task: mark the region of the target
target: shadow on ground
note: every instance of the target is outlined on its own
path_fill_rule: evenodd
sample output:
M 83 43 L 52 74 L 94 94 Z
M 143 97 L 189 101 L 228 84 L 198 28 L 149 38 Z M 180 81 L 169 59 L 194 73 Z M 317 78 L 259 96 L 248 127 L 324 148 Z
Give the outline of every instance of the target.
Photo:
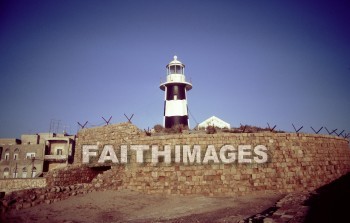
M 312 195 L 306 202 L 305 200 L 305 205 L 310 206 L 309 210 L 305 219 L 305 223 L 322 222 L 350 222 L 350 214 L 349 216 L 350 208 L 350 172 L 340 178 L 328 184 L 317 189 L 317 193 Z

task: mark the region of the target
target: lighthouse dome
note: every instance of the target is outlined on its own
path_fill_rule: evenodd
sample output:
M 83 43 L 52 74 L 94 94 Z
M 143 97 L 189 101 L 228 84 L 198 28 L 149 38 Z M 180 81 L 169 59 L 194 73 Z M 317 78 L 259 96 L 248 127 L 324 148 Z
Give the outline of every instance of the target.
M 185 66 L 181 61 L 177 60 L 177 56 L 176 55 L 172 58 L 174 59 L 166 66 L 168 67 L 172 65 L 181 65 L 182 67 L 186 67 Z

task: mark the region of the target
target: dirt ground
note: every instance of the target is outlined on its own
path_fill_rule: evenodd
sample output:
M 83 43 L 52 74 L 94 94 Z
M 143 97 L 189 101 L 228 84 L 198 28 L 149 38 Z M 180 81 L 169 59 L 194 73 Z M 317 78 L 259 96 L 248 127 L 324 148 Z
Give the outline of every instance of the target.
M 179 196 L 171 195 L 167 196 L 157 195 L 148 195 L 126 190 L 114 191 L 93 192 L 85 195 L 81 195 L 51 204 L 43 204 L 11 213 L 6 216 L 6 222 L 16 223 L 35 222 L 69 223 L 122 222 L 235 222 L 260 212 L 274 205 L 284 195 L 273 193 L 260 193 L 234 197 L 216 197 L 194 196 Z

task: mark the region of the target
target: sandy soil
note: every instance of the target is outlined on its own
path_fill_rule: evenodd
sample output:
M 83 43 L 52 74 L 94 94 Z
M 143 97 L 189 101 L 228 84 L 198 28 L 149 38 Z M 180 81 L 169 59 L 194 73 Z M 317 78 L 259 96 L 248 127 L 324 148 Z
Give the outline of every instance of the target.
M 86 195 L 81 195 L 51 204 L 43 204 L 30 208 L 10 213 L 6 217 L 6 222 L 11 222 L 15 223 L 24 222 L 80 223 L 109 222 L 234 222 L 263 211 L 271 206 L 284 196 L 280 194 L 268 193 L 253 194 L 237 197 L 216 197 L 194 196 L 177 196 L 147 195 L 127 190 L 113 191 L 93 192 Z

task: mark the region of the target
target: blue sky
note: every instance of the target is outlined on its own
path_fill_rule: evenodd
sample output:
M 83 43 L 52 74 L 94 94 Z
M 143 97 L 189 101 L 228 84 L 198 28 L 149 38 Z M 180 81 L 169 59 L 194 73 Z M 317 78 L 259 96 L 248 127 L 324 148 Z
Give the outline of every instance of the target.
M 77 122 L 89 122 L 88 127 L 103 124 L 103 119 L 112 116 L 112 124 L 127 121 L 123 114 L 134 114 L 133 123 L 142 129 L 162 123 L 164 92 L 159 89 L 160 78 L 165 78 L 166 72 L 165 67 L 175 55 L 186 65 L 186 77 L 192 80 L 193 88 L 188 94 L 189 109 L 198 123 L 214 115 L 237 127 L 240 123 L 265 127 L 267 122 L 281 130 L 293 131 L 292 122 L 298 127 L 304 126 L 303 132 L 311 132 L 310 126 L 350 131 L 350 27 L 350 1 L 345 1 L 207 1 L 159 1 L 77 1 L 12 1 L 2 0 L 0 7 L 0 137 L 18 137 L 26 133 L 49 132 L 51 120 L 60 120 L 59 133 L 65 128 L 69 133 L 76 134 L 78 127 Z M 195 126 L 194 118 L 190 117 L 190 126 Z

